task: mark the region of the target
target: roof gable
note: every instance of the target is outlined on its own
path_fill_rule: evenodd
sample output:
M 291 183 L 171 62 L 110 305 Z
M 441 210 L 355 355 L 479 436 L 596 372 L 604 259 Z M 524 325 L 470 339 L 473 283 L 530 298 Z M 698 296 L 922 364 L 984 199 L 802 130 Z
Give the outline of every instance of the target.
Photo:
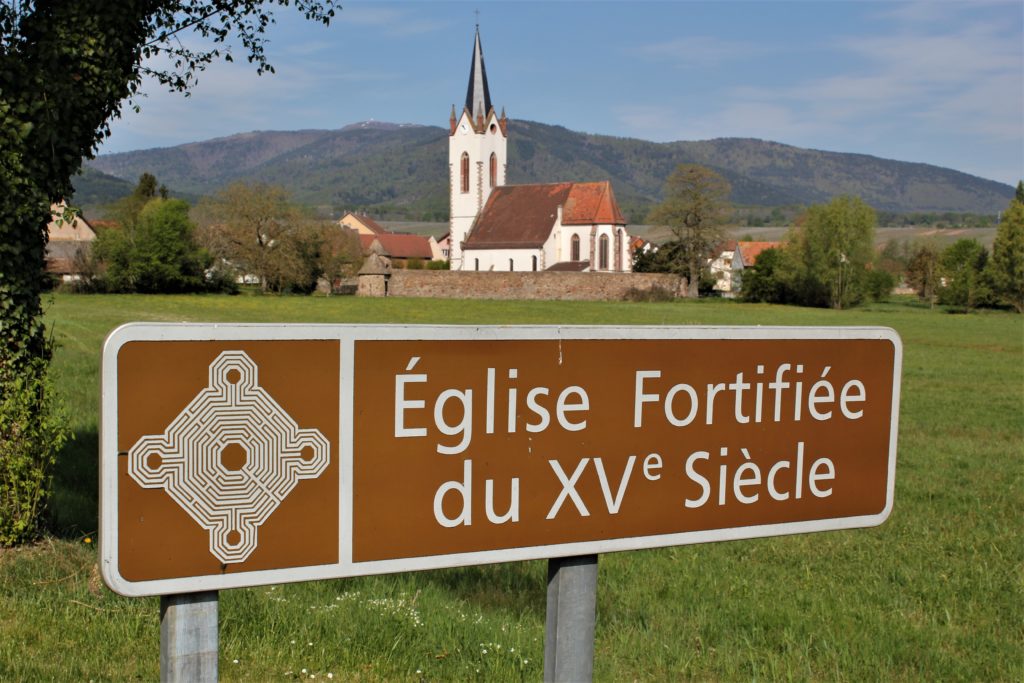
M 741 241 L 736 243 L 741 255 L 742 263 L 745 268 L 754 265 L 759 255 L 764 251 L 768 249 L 777 248 L 780 246 L 780 242 L 763 241 Z
M 572 183 L 572 189 L 563 210 L 563 224 L 567 225 L 600 224 L 614 224 L 625 225 L 625 220 L 620 211 L 611 188 L 610 180 L 600 182 L 578 183 Z
M 364 215 L 358 215 L 349 211 L 339 222 L 344 226 L 357 231 L 362 232 L 359 228 L 361 227 L 373 234 L 382 234 L 388 232 L 385 228 L 368 216 Z

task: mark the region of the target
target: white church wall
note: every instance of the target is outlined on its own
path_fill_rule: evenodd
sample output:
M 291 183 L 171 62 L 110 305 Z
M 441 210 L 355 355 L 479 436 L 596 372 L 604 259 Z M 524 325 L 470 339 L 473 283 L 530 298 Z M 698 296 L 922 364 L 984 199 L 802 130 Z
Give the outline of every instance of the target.
M 465 251 L 465 262 L 462 270 L 472 271 L 476 270 L 484 272 L 490 271 L 501 272 L 527 272 L 535 270 L 544 270 L 542 249 L 533 248 L 531 249 L 473 249 Z M 534 259 L 536 259 L 536 268 L 534 268 Z

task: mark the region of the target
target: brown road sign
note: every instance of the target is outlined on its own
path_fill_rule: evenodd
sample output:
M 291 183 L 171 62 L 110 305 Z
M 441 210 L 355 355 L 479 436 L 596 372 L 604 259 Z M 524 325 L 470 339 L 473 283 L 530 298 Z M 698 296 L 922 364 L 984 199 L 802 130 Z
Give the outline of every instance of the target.
M 110 587 L 124 594 L 147 595 L 633 549 L 878 525 L 892 508 L 902 348 L 898 335 L 886 328 L 475 327 L 137 324 L 120 328 L 110 335 L 104 350 L 101 508 L 103 573 Z

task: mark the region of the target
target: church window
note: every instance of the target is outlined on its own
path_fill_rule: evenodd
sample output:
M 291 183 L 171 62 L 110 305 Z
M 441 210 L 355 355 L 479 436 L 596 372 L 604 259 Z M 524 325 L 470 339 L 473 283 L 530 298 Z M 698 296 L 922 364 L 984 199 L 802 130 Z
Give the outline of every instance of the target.
M 599 243 L 599 270 L 608 270 L 608 261 L 609 241 L 607 235 L 601 235 Z
M 509 261 L 509 272 L 514 271 L 514 260 L 510 258 Z
M 464 152 L 461 158 L 461 193 L 468 193 L 470 183 L 469 179 L 470 171 L 470 165 L 468 153 Z
M 580 240 L 578 235 L 574 234 L 571 238 L 571 252 L 570 261 L 580 261 Z
M 474 261 L 474 270 L 479 271 L 479 258 L 475 258 Z
M 532 269 L 533 271 L 537 271 L 538 267 L 538 259 L 536 255 L 532 256 Z
M 489 167 L 489 171 L 490 187 L 494 188 L 497 184 L 497 158 L 495 153 L 491 153 L 490 158 Z

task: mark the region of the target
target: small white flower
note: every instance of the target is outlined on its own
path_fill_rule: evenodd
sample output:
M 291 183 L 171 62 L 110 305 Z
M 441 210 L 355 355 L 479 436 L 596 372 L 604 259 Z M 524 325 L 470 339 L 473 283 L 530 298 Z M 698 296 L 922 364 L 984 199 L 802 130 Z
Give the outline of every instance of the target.
M 236 664 L 240 663 L 239 662 L 239 660 L 237 659 L 233 659 L 233 663 Z
M 295 644 L 296 642 L 295 640 L 291 640 L 290 642 L 291 644 Z
M 304 668 L 300 670 L 302 674 L 306 674 L 307 673 L 307 669 Z
M 421 669 L 417 669 L 415 673 L 417 674 L 421 674 L 422 673 Z
M 328 672 L 327 677 L 329 679 L 333 679 L 333 674 L 332 672 Z
M 486 655 L 488 652 L 488 650 L 486 649 L 482 649 L 482 654 Z
M 312 642 L 308 642 L 308 646 L 312 646 L 313 644 Z

